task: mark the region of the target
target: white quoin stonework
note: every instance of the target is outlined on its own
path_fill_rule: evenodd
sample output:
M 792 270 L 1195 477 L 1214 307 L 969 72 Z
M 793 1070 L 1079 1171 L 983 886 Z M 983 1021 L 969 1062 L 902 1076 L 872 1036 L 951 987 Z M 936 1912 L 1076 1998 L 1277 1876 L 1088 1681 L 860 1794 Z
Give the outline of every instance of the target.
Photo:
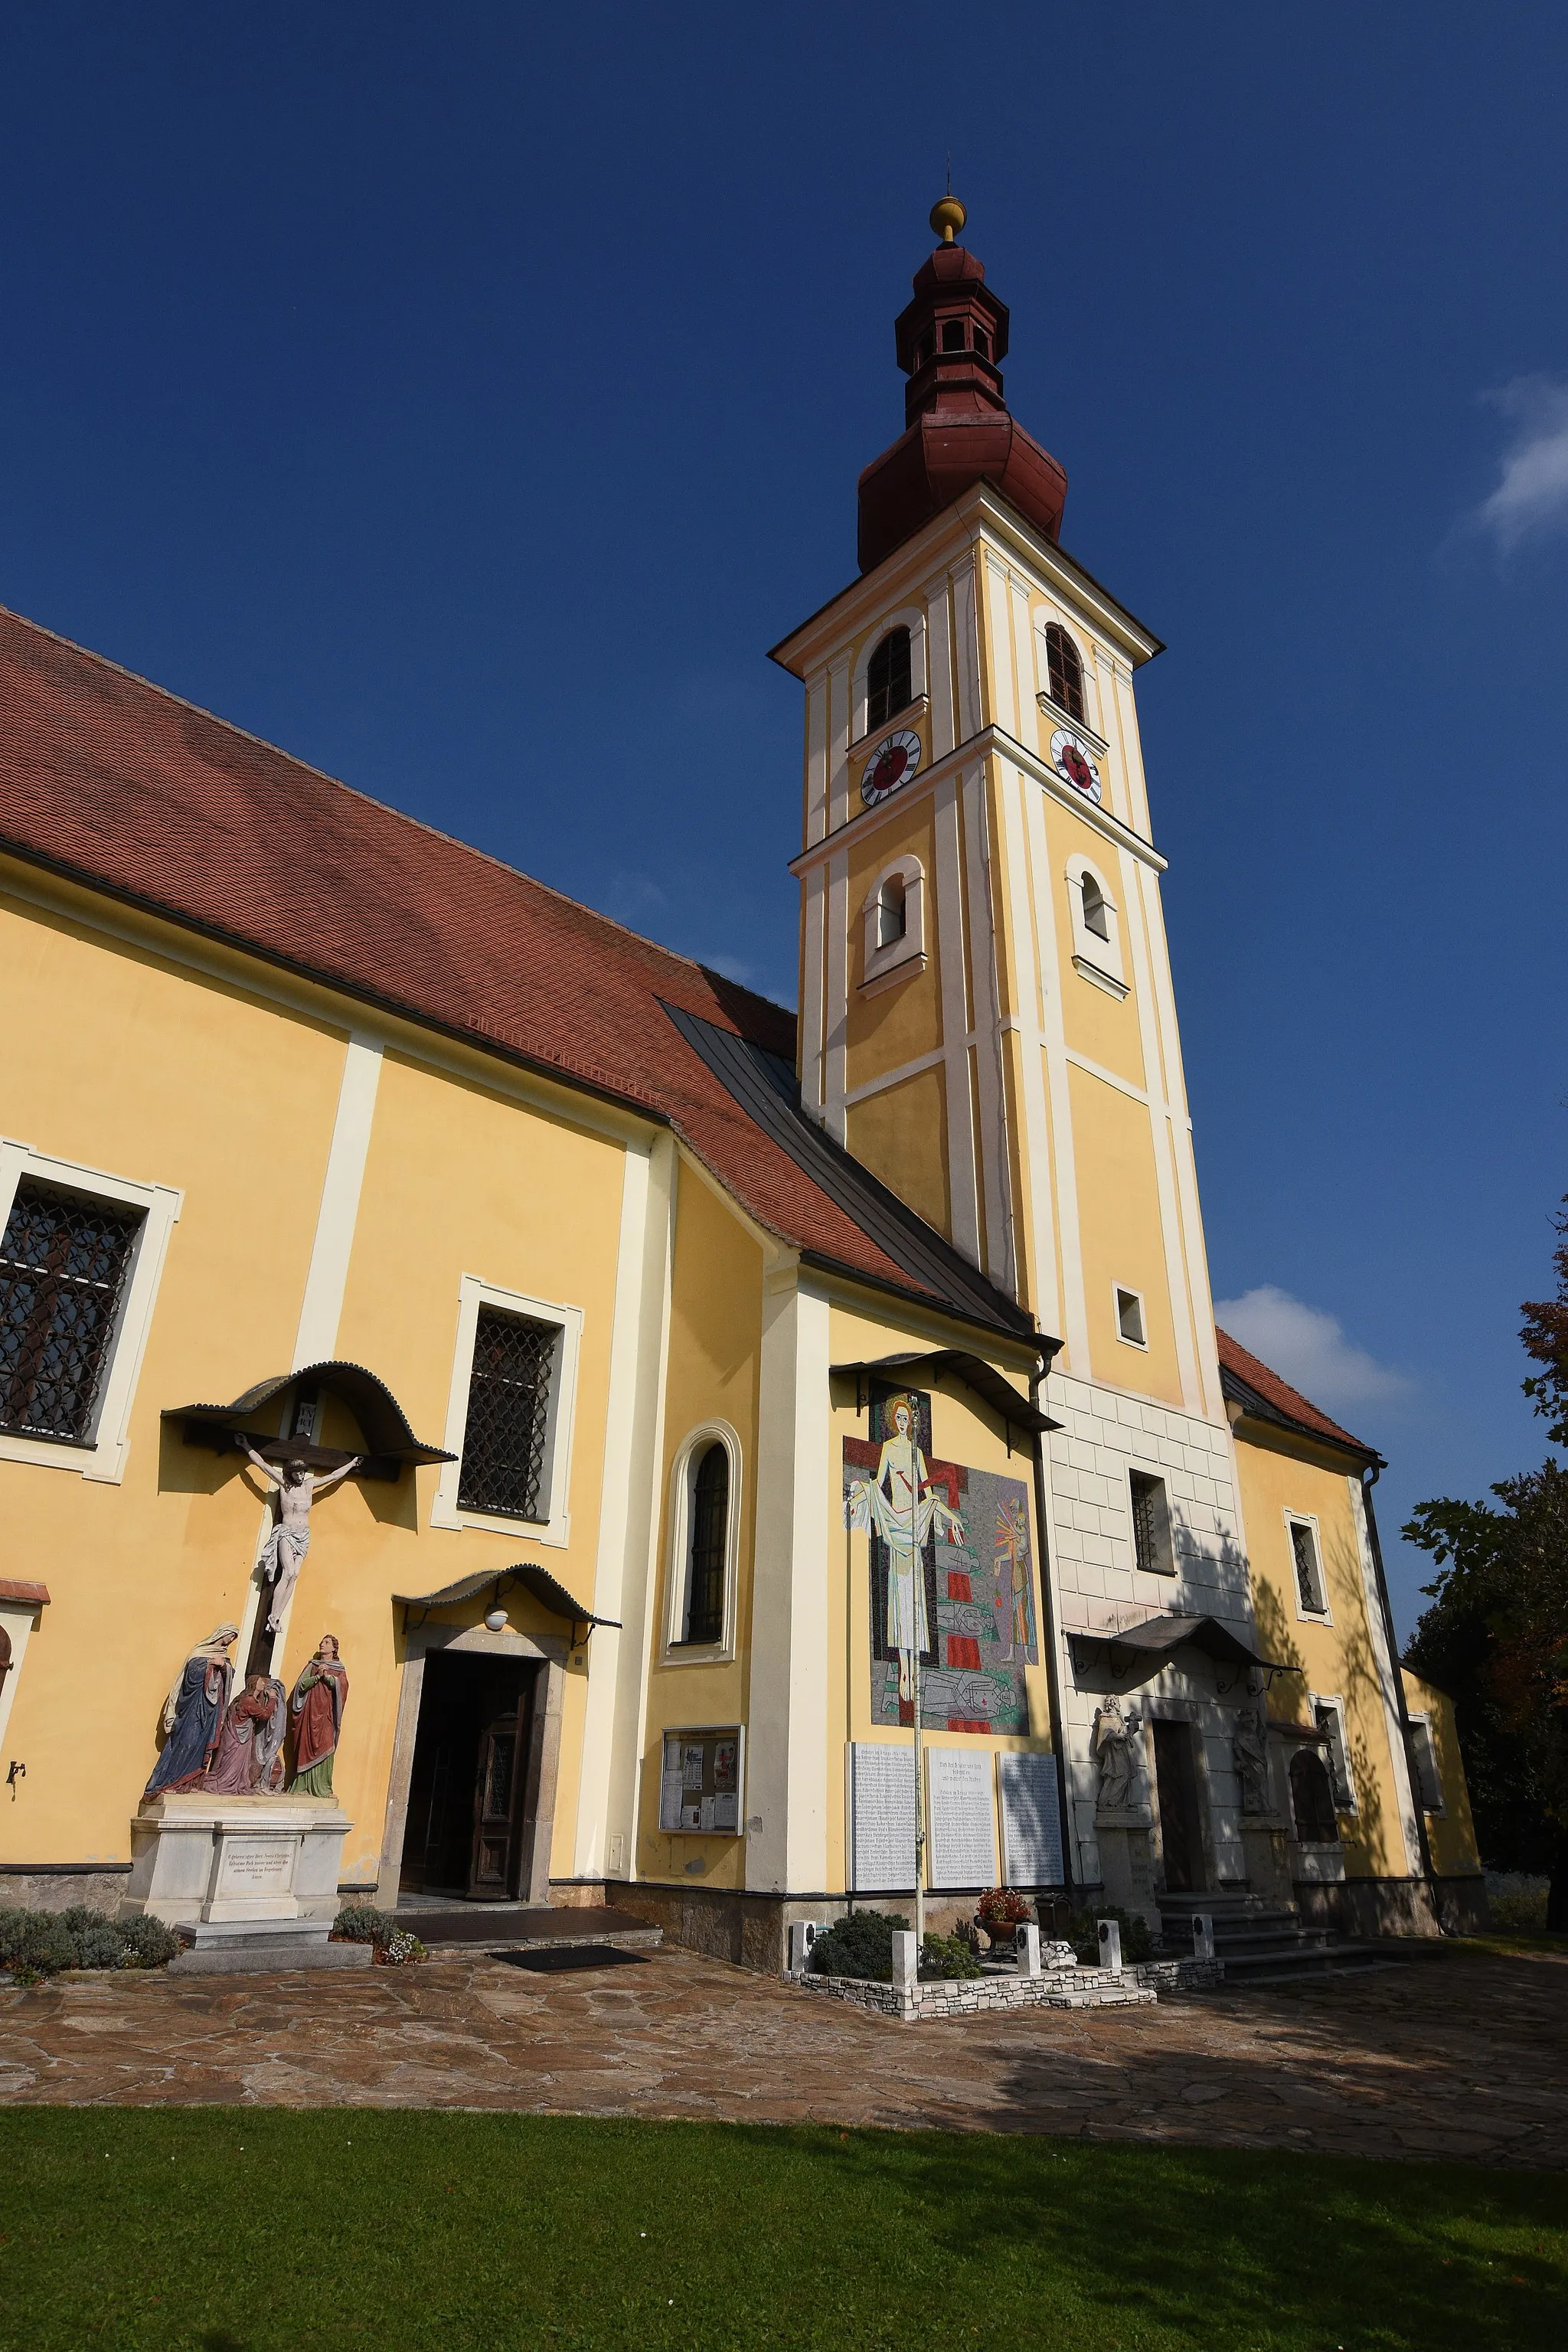
M 1229 1428 L 1068 1375 L 1055 1374 L 1046 1383 L 1045 1408 L 1064 1425 L 1048 1441 L 1049 1553 L 1061 1643 L 1062 1689 L 1076 1871 L 1086 1886 L 1103 1883 L 1103 1864 L 1097 1830 L 1098 1774 L 1091 1751 L 1095 1717 L 1103 1697 L 1113 1690 L 1143 1727 L 1154 1717 L 1189 1721 L 1197 1731 L 1199 1812 L 1206 1816 L 1206 1864 L 1215 1885 L 1239 1885 L 1247 1874 L 1241 1832 L 1241 1794 L 1230 1743 L 1240 1707 L 1259 1705 L 1245 1672 L 1184 1648 L 1157 1671 L 1110 1677 L 1100 1652 L 1075 1652 L 1072 1633 L 1101 1633 L 1163 1614 L 1217 1618 L 1256 1647 L 1249 1580 L 1237 1501 Z M 1175 1574 L 1150 1574 L 1135 1565 L 1129 1473 L 1135 1468 L 1164 1480 L 1171 1515 Z M 1158 1825 L 1152 1749 L 1145 1736 L 1135 1806 L 1154 1833 Z

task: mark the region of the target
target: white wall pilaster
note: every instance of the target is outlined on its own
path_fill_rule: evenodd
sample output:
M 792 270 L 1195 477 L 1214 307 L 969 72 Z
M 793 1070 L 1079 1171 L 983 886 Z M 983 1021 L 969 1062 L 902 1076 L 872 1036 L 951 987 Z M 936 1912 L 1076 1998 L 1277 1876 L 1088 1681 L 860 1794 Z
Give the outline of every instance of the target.
M 829 1308 L 790 1265 L 765 1276 L 761 1359 L 752 1617 L 747 1712 L 747 1888 L 763 1893 L 813 1895 L 826 1885 L 829 1473 Z

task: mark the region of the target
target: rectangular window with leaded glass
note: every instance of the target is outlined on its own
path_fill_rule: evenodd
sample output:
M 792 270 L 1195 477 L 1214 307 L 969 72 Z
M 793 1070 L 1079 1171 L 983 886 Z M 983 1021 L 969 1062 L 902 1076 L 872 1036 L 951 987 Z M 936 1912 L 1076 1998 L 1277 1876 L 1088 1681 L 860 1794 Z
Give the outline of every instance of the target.
M 444 1444 L 454 1459 L 443 1465 L 430 1509 L 432 1527 L 526 1526 L 533 1541 L 560 1548 L 571 1540 L 568 1502 L 575 1388 L 583 1321 L 581 1308 L 528 1297 L 465 1273 L 459 1283 L 458 1324 Z
M 553 1383 L 562 1335 L 560 1328 L 481 1303 L 477 1316 L 458 1482 L 459 1508 L 537 1522 L 550 1517 L 545 1476 Z
M 24 1176 L 16 1186 L 0 1241 L 0 1429 L 20 1437 L 90 1444 L 145 1211 L 140 1207 L 58 1190 Z

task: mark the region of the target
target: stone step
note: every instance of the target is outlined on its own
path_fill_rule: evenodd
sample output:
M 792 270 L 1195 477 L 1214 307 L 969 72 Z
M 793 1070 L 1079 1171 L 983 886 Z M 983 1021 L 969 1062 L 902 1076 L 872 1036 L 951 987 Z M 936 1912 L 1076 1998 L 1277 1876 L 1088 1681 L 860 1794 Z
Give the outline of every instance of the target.
M 1245 1987 L 1310 1978 L 1331 1978 L 1399 1964 L 1394 1957 L 1373 1947 L 1330 1943 L 1325 1948 L 1226 1958 L 1226 1984 Z
M 485 1944 L 495 1948 L 554 1948 L 608 1944 L 636 1948 L 657 1948 L 663 1940 L 663 1929 L 610 1906 L 533 1906 L 479 1902 L 426 1906 L 415 1896 L 400 1900 L 393 1915 L 397 1927 L 413 1932 L 431 1949 L 442 1946 Z

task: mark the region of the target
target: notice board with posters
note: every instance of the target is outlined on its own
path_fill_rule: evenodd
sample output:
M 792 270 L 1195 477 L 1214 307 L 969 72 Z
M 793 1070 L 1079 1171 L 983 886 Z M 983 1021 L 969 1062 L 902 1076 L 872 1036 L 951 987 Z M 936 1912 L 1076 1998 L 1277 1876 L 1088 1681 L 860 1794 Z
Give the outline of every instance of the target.
M 664 1832 L 739 1836 L 743 1759 L 743 1727 L 729 1727 L 667 1730 L 663 1736 L 659 1825 Z

